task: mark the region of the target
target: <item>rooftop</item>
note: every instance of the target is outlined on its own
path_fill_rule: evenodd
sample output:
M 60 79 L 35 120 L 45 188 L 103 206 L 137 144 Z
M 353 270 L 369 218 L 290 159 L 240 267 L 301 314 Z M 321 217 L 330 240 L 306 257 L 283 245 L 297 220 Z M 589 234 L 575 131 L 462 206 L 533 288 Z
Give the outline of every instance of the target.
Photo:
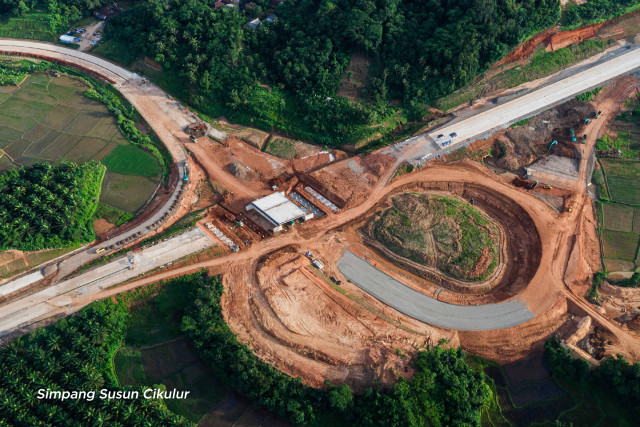
M 279 225 L 286 223 L 305 216 L 305 212 L 299 207 L 285 196 L 283 192 L 277 192 L 252 202 L 252 206 L 258 210 L 273 222 L 274 224 Z

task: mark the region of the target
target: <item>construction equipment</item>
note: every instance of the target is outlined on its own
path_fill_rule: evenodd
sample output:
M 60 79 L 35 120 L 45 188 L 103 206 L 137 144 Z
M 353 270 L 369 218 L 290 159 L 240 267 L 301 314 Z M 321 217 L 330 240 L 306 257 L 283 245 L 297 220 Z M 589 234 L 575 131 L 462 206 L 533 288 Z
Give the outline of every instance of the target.
M 553 188 L 552 186 L 548 184 L 544 184 L 543 187 L 543 189 L 548 190 L 552 189 Z
M 596 113 L 595 118 L 596 119 L 598 119 L 600 116 L 602 112 L 600 110 Z
M 571 142 L 576 142 L 576 140 L 575 133 L 573 129 L 570 129 L 572 136 L 571 140 L 573 141 Z
M 549 145 L 548 150 L 549 151 L 550 151 L 552 147 L 556 145 L 558 142 L 559 141 L 555 140 Z
M 192 123 L 188 125 L 186 129 L 186 133 L 190 136 L 193 142 L 197 143 L 197 138 L 204 137 L 208 131 L 207 126 L 204 122 L 200 122 Z
M 568 212 L 572 212 L 573 209 L 571 205 L 569 207 L 568 205 L 566 209 L 567 211 Z

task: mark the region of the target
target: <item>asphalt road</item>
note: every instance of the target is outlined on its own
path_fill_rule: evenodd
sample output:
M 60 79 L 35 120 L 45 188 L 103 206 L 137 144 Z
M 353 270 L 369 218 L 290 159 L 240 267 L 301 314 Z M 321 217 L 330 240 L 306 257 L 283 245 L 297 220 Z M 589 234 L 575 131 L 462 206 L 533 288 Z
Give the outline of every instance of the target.
M 344 254 L 337 264 L 339 271 L 354 284 L 366 292 L 388 305 L 405 314 L 428 324 L 458 330 L 490 330 L 506 328 L 518 325 L 534 318 L 534 316 L 523 302 L 514 299 L 501 303 L 476 306 L 464 306 L 445 303 L 432 298 L 410 288 L 374 267 L 366 261 L 346 249 Z
M 429 132 L 399 143 L 392 147 L 389 152 L 401 152 L 400 156 L 405 160 L 427 160 L 438 155 L 456 148 L 468 141 L 487 137 L 494 132 L 503 129 L 512 124 L 546 110 L 590 89 L 597 87 L 615 78 L 640 69 L 640 47 L 632 46 L 628 51 L 597 63 L 589 68 L 577 67 L 579 71 L 567 77 L 545 86 L 512 100 L 464 119 L 455 121 Z M 458 134 L 451 144 L 444 149 L 436 144 L 435 140 L 439 134 L 448 135 L 452 133 Z

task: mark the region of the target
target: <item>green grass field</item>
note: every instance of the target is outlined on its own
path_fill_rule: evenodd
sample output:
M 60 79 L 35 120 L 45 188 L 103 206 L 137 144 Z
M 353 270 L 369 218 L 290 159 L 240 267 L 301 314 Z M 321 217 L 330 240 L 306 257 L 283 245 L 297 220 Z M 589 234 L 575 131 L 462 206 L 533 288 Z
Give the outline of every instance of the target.
M 144 206 L 146 202 L 153 194 L 159 183 L 159 178 L 151 177 L 143 177 L 128 175 L 117 174 L 108 171 L 103 182 L 103 188 L 100 199 L 101 202 L 126 212 L 134 213 Z
M 634 214 L 634 208 L 622 205 L 614 204 L 603 204 L 603 212 L 604 216 L 603 223 L 603 228 L 614 231 L 629 232 L 633 232 Z
M 134 218 L 134 215 L 132 214 L 103 203 L 99 203 L 94 216 L 95 219 L 99 219 L 102 218 L 115 225 L 119 226 L 129 221 Z
M 56 162 L 63 159 L 79 163 L 91 160 L 102 161 L 108 169 L 108 175 L 103 184 L 101 202 L 129 214 L 135 214 L 152 195 L 161 179 L 161 168 L 154 156 L 137 147 L 132 146 L 118 129 L 115 119 L 103 104 L 82 95 L 88 86 L 78 79 L 66 76 L 54 78 L 44 73 L 31 73 L 20 86 L 0 86 L 0 171 L 41 161 Z
M 14 276 L 41 264 L 49 261 L 74 250 L 77 247 L 69 247 L 63 248 L 45 250 L 34 252 L 24 252 L 24 258 L 22 257 L 15 258 L 9 253 L 5 251 L 0 252 L 0 278 L 8 278 Z
M 265 151 L 268 153 L 280 158 L 287 159 L 294 159 L 297 153 L 294 146 L 293 142 L 280 138 L 276 138 L 268 143 Z
M 603 256 L 606 258 L 615 258 L 635 262 L 636 258 L 640 235 L 633 233 L 627 233 L 618 231 L 608 230 L 604 229 L 601 234 L 603 249 Z
M 640 206 L 640 162 L 614 159 L 600 159 L 601 163 L 604 169 L 607 186 L 609 190 L 609 194 L 612 201 L 630 205 L 636 205 Z
M 119 145 L 104 158 L 101 162 L 112 172 L 127 175 L 154 177 L 160 174 L 161 168 L 156 159 L 153 155 L 136 146 L 128 145 Z

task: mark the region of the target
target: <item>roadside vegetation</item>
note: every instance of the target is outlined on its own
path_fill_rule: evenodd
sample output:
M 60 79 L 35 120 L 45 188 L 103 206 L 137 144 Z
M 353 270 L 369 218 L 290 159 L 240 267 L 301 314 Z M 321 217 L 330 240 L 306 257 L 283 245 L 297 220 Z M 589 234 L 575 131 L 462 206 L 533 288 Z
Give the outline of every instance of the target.
M 515 66 L 509 65 L 491 76 L 472 83 L 438 100 L 435 105 L 443 111 L 448 111 L 465 103 L 483 96 L 487 93 L 493 93 L 518 86 L 524 83 L 548 76 L 558 72 L 585 59 L 603 51 L 609 47 L 609 42 L 598 40 L 587 40 L 548 53 L 545 49 L 538 49 L 532 56 L 529 63 L 523 66 Z
M 498 229 L 475 208 L 459 198 L 413 193 L 405 193 L 392 198 L 393 206 L 381 214 L 370 226 L 370 231 L 373 237 L 395 253 L 418 263 L 435 267 L 457 279 L 470 280 L 483 280 L 491 274 L 497 265 L 497 245 Z
M 604 86 L 601 86 L 594 89 L 581 94 L 576 97 L 577 100 L 583 102 L 587 102 L 591 101 L 593 97 L 598 95 L 602 90 Z
M 0 174 L 0 248 L 7 249 L 34 250 L 70 246 L 91 241 L 95 238 L 92 222 L 105 169 L 97 163 L 91 162 L 80 166 L 70 163 L 64 163 L 54 166 L 47 163 L 41 163 Z
M 120 386 L 113 369 L 113 356 L 122 343 L 130 316 L 125 304 L 107 300 L 93 303 L 80 311 L 77 315 L 59 320 L 52 326 L 38 330 L 15 340 L 0 352 L 0 425 L 88 425 L 93 423 L 117 425 L 190 425 L 185 419 L 168 411 L 163 401 L 159 399 L 99 399 L 100 390 L 142 393 L 145 388 L 137 386 Z M 37 395 L 39 389 L 97 392 L 94 399 L 41 400 Z
M 409 121 L 419 121 L 427 115 L 426 104 L 462 86 L 502 57 L 515 45 L 558 20 L 560 13 L 559 2 L 552 0 L 510 5 L 492 1 L 480 7 L 472 3 L 454 4 L 437 0 L 419 4 L 403 0 L 387 2 L 349 0 L 345 2 L 283 2 L 272 11 L 268 0 L 259 0 L 245 10 L 209 7 L 208 2 L 171 2 L 161 7 L 154 1 L 140 3 L 110 20 L 105 29 L 106 42 L 96 50 L 128 63 L 146 55 L 161 64 L 165 73 L 180 77 L 163 78 L 165 82 L 183 80 L 194 90 L 175 94 L 208 116 L 217 117 L 224 115 L 233 121 L 267 130 L 276 129 L 291 136 L 330 146 L 353 144 L 364 139 L 381 139 L 397 130 L 396 112 L 403 108 Z M 337 95 L 354 52 L 363 57 L 367 67 L 366 79 L 354 101 Z M 262 23 L 253 30 L 246 23 L 257 16 Z M 392 99 L 402 100 L 402 107 L 388 106 Z M 272 12 L 278 16 L 272 23 L 264 20 Z M 192 16 L 199 16 L 198 24 L 193 22 Z

